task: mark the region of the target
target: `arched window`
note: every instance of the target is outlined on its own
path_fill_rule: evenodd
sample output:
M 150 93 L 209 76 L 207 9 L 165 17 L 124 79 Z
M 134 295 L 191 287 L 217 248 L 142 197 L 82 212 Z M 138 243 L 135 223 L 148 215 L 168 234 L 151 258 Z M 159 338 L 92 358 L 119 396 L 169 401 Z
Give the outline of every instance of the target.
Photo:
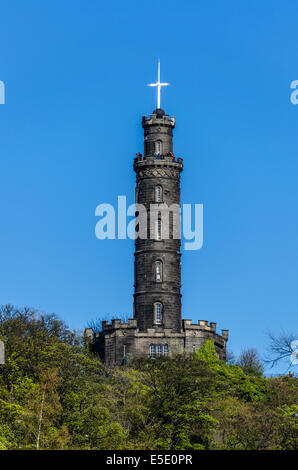
M 155 303 L 154 308 L 155 311 L 154 312 L 155 321 L 154 321 L 156 325 L 161 325 L 162 323 L 162 304 L 160 302 L 156 302 L 158 303 Z
M 162 143 L 159 139 L 157 142 L 156 140 L 156 154 L 158 155 L 162 155 Z
M 162 282 L 162 263 L 159 259 L 155 264 L 155 278 L 156 282 Z
M 157 187 L 156 185 L 155 192 L 155 201 L 157 202 L 161 202 L 162 200 L 162 188 L 159 184 Z
M 154 344 L 151 344 L 150 347 L 150 355 L 151 357 L 155 357 L 156 355 L 156 348 Z
M 162 223 L 160 219 L 156 220 L 156 240 L 160 241 L 161 239 L 162 241 Z
M 168 344 L 165 344 L 164 347 L 164 355 L 168 355 L 169 351 Z

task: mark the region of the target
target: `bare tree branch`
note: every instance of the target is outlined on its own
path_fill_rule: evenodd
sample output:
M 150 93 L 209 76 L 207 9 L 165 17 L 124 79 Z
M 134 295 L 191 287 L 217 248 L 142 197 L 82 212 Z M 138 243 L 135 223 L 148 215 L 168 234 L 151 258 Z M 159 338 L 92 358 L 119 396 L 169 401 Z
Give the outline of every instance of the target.
M 298 336 L 293 333 L 282 331 L 280 334 L 276 335 L 269 331 L 268 330 L 267 335 L 269 340 L 269 344 L 267 349 L 268 351 L 268 356 L 263 360 L 266 364 L 270 365 L 271 368 L 278 364 L 281 361 L 285 359 L 290 358 L 293 351 L 291 344 L 294 340 L 298 338 Z M 290 368 L 290 364 L 288 368 Z

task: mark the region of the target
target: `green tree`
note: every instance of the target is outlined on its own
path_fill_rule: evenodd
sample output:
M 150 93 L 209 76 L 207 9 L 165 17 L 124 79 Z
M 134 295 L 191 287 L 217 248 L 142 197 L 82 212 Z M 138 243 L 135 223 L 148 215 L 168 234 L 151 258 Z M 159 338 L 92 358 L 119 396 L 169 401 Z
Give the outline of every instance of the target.
M 293 377 L 268 378 L 263 377 L 254 360 L 250 363 L 247 357 L 238 365 L 221 361 L 216 355 L 213 340 L 206 341 L 201 349 L 191 357 L 181 356 L 165 358 L 131 360 L 127 366 L 106 368 L 89 350 L 88 343 L 84 343 L 81 335 L 70 330 L 54 315 L 44 315 L 32 309 L 16 309 L 10 306 L 0 308 L 0 337 L 6 344 L 6 363 L 0 367 L 0 449 L 171 449 L 175 450 L 194 449 L 297 449 L 297 426 L 298 380 Z
M 241 353 L 237 363 L 243 370 L 245 374 L 249 375 L 262 376 L 264 372 L 264 368 L 262 362 L 256 349 L 252 348 L 248 348 Z

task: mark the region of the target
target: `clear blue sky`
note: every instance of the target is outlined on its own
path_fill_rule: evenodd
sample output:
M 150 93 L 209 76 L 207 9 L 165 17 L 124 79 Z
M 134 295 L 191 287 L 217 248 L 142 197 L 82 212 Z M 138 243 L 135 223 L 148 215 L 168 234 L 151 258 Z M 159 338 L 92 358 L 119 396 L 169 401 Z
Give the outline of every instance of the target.
M 132 160 L 136 152 L 143 150 L 141 116 L 154 110 L 154 91 L 145 85 L 156 78 L 157 58 L 161 59 L 162 79 L 171 83 L 162 96 L 164 110 L 176 116 L 174 152 L 185 159 L 182 186 L 183 203 L 204 203 L 204 248 L 199 251 L 185 251 L 182 256 L 183 316 L 195 320 L 206 319 L 230 330 L 229 346 L 237 355 L 244 347 L 255 347 L 263 354 L 267 342 L 266 329 L 297 331 L 298 215 L 298 107 L 290 103 L 290 82 L 298 78 L 298 3 L 271 0 L 163 1 L 124 1 L 101 2 L 93 0 L 1 1 L 0 24 L 0 79 L 6 83 L 6 105 L 0 105 L 0 202 L 1 218 L 0 241 L 0 304 L 28 305 L 61 316 L 72 328 L 84 328 L 89 320 L 99 317 L 132 313 L 134 243 L 130 240 L 98 241 L 94 234 L 96 206 L 103 202 L 116 203 L 118 195 L 125 195 L 133 203 L 135 182 Z

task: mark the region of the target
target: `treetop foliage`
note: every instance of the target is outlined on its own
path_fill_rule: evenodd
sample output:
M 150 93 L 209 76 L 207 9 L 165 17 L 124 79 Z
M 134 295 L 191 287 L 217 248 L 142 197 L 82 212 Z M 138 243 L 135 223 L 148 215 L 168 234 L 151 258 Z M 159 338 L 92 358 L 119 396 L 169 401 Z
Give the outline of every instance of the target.
M 228 365 L 217 358 L 213 342 L 209 339 L 193 358 L 182 356 L 170 358 L 161 357 L 153 360 L 146 358 L 132 360 L 126 366 L 107 368 L 91 353 L 81 334 L 71 331 L 57 316 L 41 314 L 31 309 L 17 309 L 11 306 L 5 306 L 0 309 L 0 339 L 5 343 L 6 363 L 0 367 L 0 449 L 158 449 L 162 450 L 213 449 L 297 449 L 297 421 L 293 414 L 298 412 L 297 402 L 298 394 L 297 379 L 292 377 L 264 378 L 256 366 L 255 357 L 250 354 L 246 361 Z

